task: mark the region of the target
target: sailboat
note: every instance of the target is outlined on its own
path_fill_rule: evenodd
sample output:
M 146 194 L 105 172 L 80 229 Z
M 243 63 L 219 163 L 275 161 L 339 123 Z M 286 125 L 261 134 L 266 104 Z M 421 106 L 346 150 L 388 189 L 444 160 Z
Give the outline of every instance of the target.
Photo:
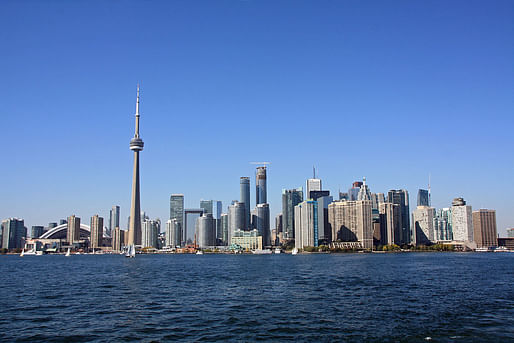
M 134 258 L 135 256 L 135 248 L 133 244 L 129 245 L 129 246 L 125 255 L 125 257 L 129 257 Z
M 296 247 L 292 250 L 292 255 L 297 255 L 299 251 L 298 250 Z
M 24 248 L 20 254 L 20 257 L 23 257 L 25 253 Z
M 68 257 L 70 256 L 70 248 L 68 248 L 66 253 L 65 256 Z

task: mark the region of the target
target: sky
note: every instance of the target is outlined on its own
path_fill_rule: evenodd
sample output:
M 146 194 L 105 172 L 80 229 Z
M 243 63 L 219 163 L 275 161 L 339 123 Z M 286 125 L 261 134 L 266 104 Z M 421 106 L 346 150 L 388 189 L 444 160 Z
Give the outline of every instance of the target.
M 108 220 L 111 205 L 121 205 L 121 223 L 124 229 L 129 213 L 133 156 L 128 144 L 134 133 L 136 85 L 141 82 L 141 136 L 146 145 L 141 154 L 141 208 L 152 218 L 169 219 L 169 195 L 183 192 L 186 207 L 199 207 L 200 198 L 222 200 L 225 211 L 231 200 L 239 199 L 239 176 L 251 176 L 252 208 L 255 200 L 255 161 L 268 161 L 268 197 L 272 218 L 281 211 L 281 190 L 303 186 L 315 165 L 324 187 L 336 197 L 339 189 L 344 190 L 365 176 L 372 193 L 404 188 L 410 192 L 411 211 L 415 206 L 417 189 L 426 188 L 431 174 L 432 205 L 437 208 L 448 207 L 454 197 L 462 197 L 474 208 L 496 209 L 499 234 L 504 237 L 506 227 L 514 227 L 514 151 L 514 1 L 403 1 L 399 0 L 361 1 L 234 1 L 20 1 L 8 0 L 0 3 L 0 114 L 3 144 L 0 178 L 0 218 L 24 217 L 26 226 L 45 225 L 75 213 L 86 224 L 97 213 Z

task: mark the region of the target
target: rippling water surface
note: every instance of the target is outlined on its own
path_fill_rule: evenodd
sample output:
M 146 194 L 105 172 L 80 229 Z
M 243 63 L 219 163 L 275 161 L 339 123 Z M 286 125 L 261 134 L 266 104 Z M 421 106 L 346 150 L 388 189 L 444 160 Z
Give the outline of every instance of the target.
M 0 341 L 54 342 L 85 341 L 109 342 L 116 341 L 316 341 L 371 341 L 382 342 L 411 341 L 452 342 L 487 341 L 514 341 L 514 253 L 408 253 L 390 254 L 234 255 L 139 255 L 133 260 L 119 255 L 43 256 L 0 256 Z

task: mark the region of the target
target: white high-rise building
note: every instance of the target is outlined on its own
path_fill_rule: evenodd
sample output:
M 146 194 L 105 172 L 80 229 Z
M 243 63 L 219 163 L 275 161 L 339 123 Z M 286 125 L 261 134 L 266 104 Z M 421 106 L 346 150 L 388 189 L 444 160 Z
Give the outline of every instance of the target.
M 160 225 L 158 221 L 156 221 L 147 219 L 143 222 L 142 227 L 142 240 L 141 244 L 143 248 L 148 247 L 157 248 L 157 245 L 158 235 L 160 231 Z
M 295 248 L 302 249 L 307 246 L 314 247 L 318 247 L 318 201 L 306 200 L 296 206 L 294 210 L 295 222 Z
M 466 202 L 461 198 L 457 198 L 452 201 L 451 216 L 451 221 L 453 236 L 454 241 L 470 242 L 474 242 L 473 232 L 472 211 L 472 207 L 466 204 Z
M 165 241 L 166 246 L 174 248 L 181 245 L 181 233 L 180 224 L 179 224 L 177 219 L 173 218 L 175 219 L 169 219 L 166 223 L 166 234 L 165 232 L 166 243 Z
M 434 232 L 434 225 L 435 209 L 431 207 L 425 206 L 417 206 L 417 208 L 413 211 L 412 215 L 413 231 L 413 240 L 414 244 L 418 245 L 427 244 L 435 241 L 436 240 Z

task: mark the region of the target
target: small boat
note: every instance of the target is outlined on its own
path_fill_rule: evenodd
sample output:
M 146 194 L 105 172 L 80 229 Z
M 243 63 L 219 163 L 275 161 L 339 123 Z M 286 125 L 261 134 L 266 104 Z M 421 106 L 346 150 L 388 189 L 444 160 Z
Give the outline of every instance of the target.
M 196 255 L 203 255 L 203 251 L 199 250 L 196 252 Z
M 125 255 L 125 257 L 127 257 L 134 258 L 135 256 L 135 248 L 133 244 L 129 245 L 128 249 Z
M 68 257 L 70 256 L 70 248 L 68 248 L 66 253 L 65 256 Z
M 298 254 L 298 249 L 296 248 L 295 247 L 292 251 L 292 255 L 294 255 Z
M 25 254 L 24 248 L 20 254 L 20 257 L 23 257 Z
M 262 250 L 256 249 L 258 250 L 252 250 L 252 253 L 255 254 L 271 254 L 272 252 L 271 250 L 267 250 L 267 249 Z
M 488 252 L 490 251 L 489 248 L 485 247 L 481 247 L 483 248 L 478 248 L 474 251 L 479 252 Z
M 275 248 L 274 253 L 276 254 L 280 254 L 282 252 L 280 248 Z
M 22 255 L 23 254 L 22 256 L 27 256 L 28 255 L 33 256 L 37 255 L 37 252 L 33 249 L 25 252 L 22 251 Z

